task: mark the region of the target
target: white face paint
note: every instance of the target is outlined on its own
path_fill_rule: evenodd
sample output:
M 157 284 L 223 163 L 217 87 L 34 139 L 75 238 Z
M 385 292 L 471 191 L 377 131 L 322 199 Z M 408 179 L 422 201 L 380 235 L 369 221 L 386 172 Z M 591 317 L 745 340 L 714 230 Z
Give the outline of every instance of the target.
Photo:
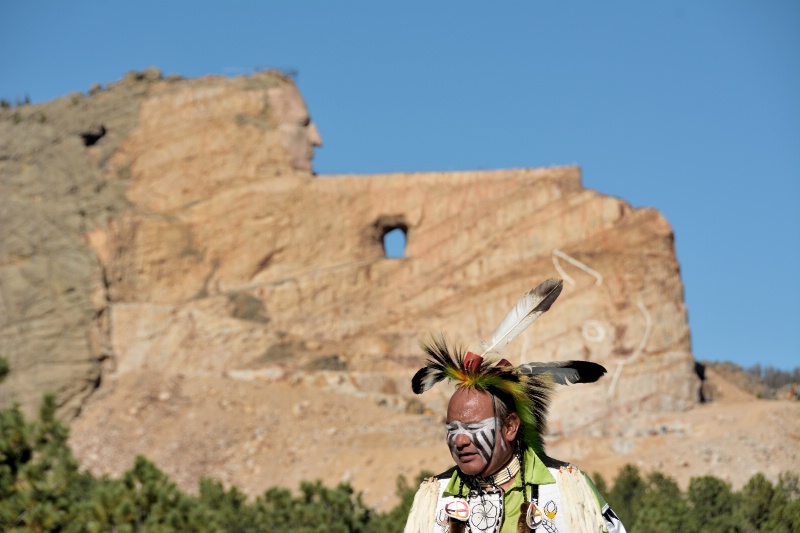
M 477 422 L 463 423 L 460 421 L 453 421 L 446 424 L 447 440 L 452 456 L 457 460 L 458 449 L 456 444 L 456 440 L 459 435 L 465 435 L 472 442 L 481 458 L 488 464 L 491 459 L 496 440 L 496 434 L 497 430 L 500 426 L 500 421 L 495 417 L 491 417 Z

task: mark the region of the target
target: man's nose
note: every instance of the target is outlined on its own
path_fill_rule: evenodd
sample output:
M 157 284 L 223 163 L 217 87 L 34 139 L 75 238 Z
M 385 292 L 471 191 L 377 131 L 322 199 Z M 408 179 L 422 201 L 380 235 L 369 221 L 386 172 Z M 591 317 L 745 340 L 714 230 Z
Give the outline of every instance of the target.
M 460 434 L 458 435 L 457 435 L 455 440 L 455 444 L 458 449 L 462 449 L 469 445 L 471 443 L 471 439 L 466 435 L 464 434 Z

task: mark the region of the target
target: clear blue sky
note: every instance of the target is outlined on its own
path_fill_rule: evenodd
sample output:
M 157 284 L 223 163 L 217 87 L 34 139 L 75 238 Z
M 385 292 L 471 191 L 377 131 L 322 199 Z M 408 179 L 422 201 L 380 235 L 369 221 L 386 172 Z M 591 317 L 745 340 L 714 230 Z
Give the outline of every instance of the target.
M 488 169 L 578 164 L 583 168 L 584 186 L 662 211 L 674 228 L 696 358 L 791 368 L 800 365 L 800 4 L 797 0 L 720 1 L 454 2 L 302 2 L 58 1 L 5 0 L 0 11 L 0 97 L 11 101 L 28 96 L 36 103 L 121 78 L 125 72 L 158 65 L 164 72 L 193 77 L 209 74 L 242 75 L 264 68 L 292 70 L 325 143 L 314 159 L 319 174 Z

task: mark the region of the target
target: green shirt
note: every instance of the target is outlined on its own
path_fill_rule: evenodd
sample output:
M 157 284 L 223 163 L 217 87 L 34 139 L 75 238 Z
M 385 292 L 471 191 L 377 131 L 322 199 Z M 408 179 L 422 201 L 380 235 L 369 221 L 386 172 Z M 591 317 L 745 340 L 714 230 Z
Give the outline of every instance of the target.
M 505 491 L 504 500 L 504 518 L 499 533 L 516 533 L 522 504 L 525 500 L 523 492 L 521 477 L 518 473 L 510 487 Z M 529 502 L 530 498 L 531 485 L 544 485 L 557 483 L 555 479 L 544 463 L 530 447 L 524 453 L 524 475 Z M 443 496 L 457 496 L 466 497 L 469 491 L 466 479 L 462 478 L 459 470 L 455 469 L 451 478 L 444 490 Z M 584 474 L 587 483 L 594 493 L 597 500 L 598 508 L 602 509 L 606 503 L 589 478 Z

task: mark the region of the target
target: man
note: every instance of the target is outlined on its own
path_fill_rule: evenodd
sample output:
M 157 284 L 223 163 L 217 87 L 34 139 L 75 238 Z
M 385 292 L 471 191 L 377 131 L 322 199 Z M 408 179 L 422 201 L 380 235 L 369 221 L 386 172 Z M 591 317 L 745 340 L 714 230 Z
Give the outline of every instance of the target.
M 624 527 L 585 474 L 572 465 L 546 457 L 541 437 L 545 430 L 550 395 L 555 384 L 592 383 L 606 373 L 603 367 L 594 363 L 579 361 L 524 364 L 514 368 L 506 359 L 492 360 L 471 352 L 451 351 L 441 336 L 421 345 L 429 357 L 427 365 L 418 371 L 412 380 L 414 393 L 423 393 L 445 378 L 456 382 L 457 389 L 450 399 L 445 423 L 448 446 L 456 465 L 446 472 L 423 482 L 417 494 L 404 533 L 458 533 L 595 532 L 624 533 Z M 525 295 L 499 326 L 488 343 L 483 344 L 484 354 L 498 351 L 552 305 L 562 289 L 561 280 L 546 281 Z

